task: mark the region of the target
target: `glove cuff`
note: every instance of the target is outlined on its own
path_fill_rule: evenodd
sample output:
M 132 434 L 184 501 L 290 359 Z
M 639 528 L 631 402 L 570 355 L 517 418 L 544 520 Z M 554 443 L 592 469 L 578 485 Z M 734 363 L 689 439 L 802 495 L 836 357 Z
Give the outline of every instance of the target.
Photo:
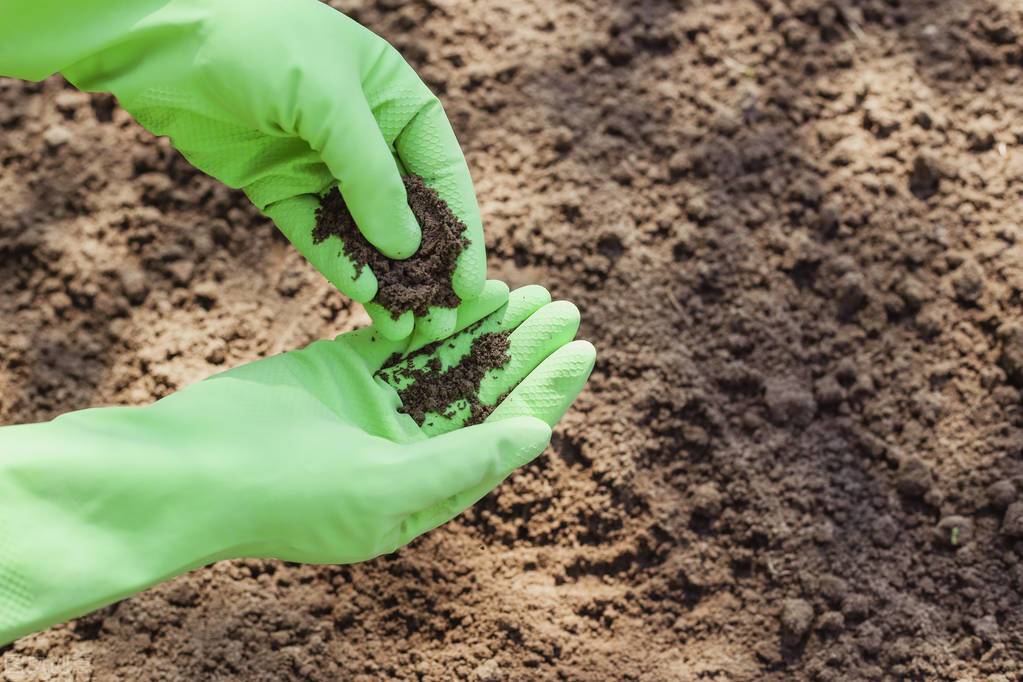
M 191 489 L 193 467 L 183 442 L 155 431 L 155 417 L 144 408 L 105 408 L 68 414 L 52 422 L 0 428 L 0 645 L 42 628 L 85 613 L 131 595 L 154 584 L 221 557 L 223 550 L 215 508 Z
M 9 527 L 9 521 L 0 518 L 0 644 L 17 637 L 16 630 L 19 624 L 24 624 L 29 618 L 33 597 L 30 581 L 21 569 L 19 562 L 20 553 Z

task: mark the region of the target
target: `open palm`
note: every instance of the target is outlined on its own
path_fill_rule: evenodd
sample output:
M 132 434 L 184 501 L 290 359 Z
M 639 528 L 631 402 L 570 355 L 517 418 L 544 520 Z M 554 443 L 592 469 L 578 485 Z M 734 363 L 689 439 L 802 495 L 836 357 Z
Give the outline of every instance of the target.
M 449 338 L 417 350 L 406 342 L 388 341 L 373 326 L 232 370 L 188 388 L 152 406 L 164 424 L 178 424 L 183 433 L 232 433 L 214 461 L 201 457 L 194 461 L 215 497 L 232 501 L 223 514 L 224 541 L 239 556 L 266 556 L 306 562 L 354 562 L 395 550 L 415 537 L 452 518 L 500 483 L 512 470 L 537 456 L 549 443 L 550 429 L 569 407 L 593 369 L 594 349 L 588 342 L 572 341 L 580 321 L 577 309 L 568 302 L 551 302 L 549 292 L 535 285 L 508 294 L 505 284 L 489 281 L 482 296 L 459 309 L 458 331 Z M 507 362 L 482 376 L 476 395 L 422 415 L 420 425 L 402 405 L 401 397 L 414 385 L 417 371 L 444 371 L 457 365 L 475 341 L 488 334 L 507 334 Z M 480 424 L 463 427 L 476 400 L 492 413 Z

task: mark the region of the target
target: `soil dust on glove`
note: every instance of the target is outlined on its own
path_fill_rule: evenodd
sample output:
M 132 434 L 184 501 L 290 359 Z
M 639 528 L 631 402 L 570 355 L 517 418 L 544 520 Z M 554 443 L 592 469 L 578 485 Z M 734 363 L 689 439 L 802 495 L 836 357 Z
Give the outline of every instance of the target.
M 419 250 L 406 260 L 392 260 L 380 253 L 360 232 L 338 188 L 333 188 L 322 197 L 313 232 L 313 241 L 318 245 L 332 236 L 341 238 L 345 255 L 354 263 L 357 277 L 368 264 L 378 280 L 378 292 L 373 301 L 388 310 L 395 320 L 410 309 L 418 316 L 427 316 L 430 307 L 455 308 L 462 302 L 452 288 L 452 278 L 459 255 L 469 244 L 464 223 L 456 217 L 444 200 L 416 174 L 403 177 L 408 197 L 408 202 L 422 229 L 422 241 Z

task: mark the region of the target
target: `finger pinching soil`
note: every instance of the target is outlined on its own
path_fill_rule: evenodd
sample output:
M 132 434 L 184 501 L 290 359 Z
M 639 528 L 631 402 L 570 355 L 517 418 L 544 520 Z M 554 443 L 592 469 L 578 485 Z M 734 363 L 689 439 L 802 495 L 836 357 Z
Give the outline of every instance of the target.
M 357 278 L 367 265 L 377 278 L 378 290 L 373 302 L 388 311 L 395 321 L 409 311 L 420 317 L 429 315 L 431 308 L 454 309 L 462 302 L 453 287 L 452 280 L 459 256 L 469 245 L 465 224 L 452 212 L 445 201 L 417 175 L 408 175 L 404 179 L 409 204 L 422 229 L 422 242 L 418 251 L 406 260 L 392 260 L 380 253 L 365 237 L 356 224 L 338 188 L 333 188 L 321 198 L 313 231 L 313 243 L 320 244 L 335 236 L 342 241 L 344 254 L 355 264 Z

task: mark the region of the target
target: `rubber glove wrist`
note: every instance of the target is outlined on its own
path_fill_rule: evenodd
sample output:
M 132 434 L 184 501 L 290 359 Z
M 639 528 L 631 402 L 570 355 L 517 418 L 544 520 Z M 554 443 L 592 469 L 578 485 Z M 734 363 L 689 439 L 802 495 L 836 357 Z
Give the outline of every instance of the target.
M 196 449 L 177 439 L 153 438 L 151 408 L 104 408 L 68 414 L 51 422 L 0 428 L 0 643 L 137 592 L 157 582 L 218 559 L 238 555 L 229 540 L 230 526 L 222 501 L 205 495 L 212 488 L 195 480 L 207 473 L 192 464 L 200 461 Z

